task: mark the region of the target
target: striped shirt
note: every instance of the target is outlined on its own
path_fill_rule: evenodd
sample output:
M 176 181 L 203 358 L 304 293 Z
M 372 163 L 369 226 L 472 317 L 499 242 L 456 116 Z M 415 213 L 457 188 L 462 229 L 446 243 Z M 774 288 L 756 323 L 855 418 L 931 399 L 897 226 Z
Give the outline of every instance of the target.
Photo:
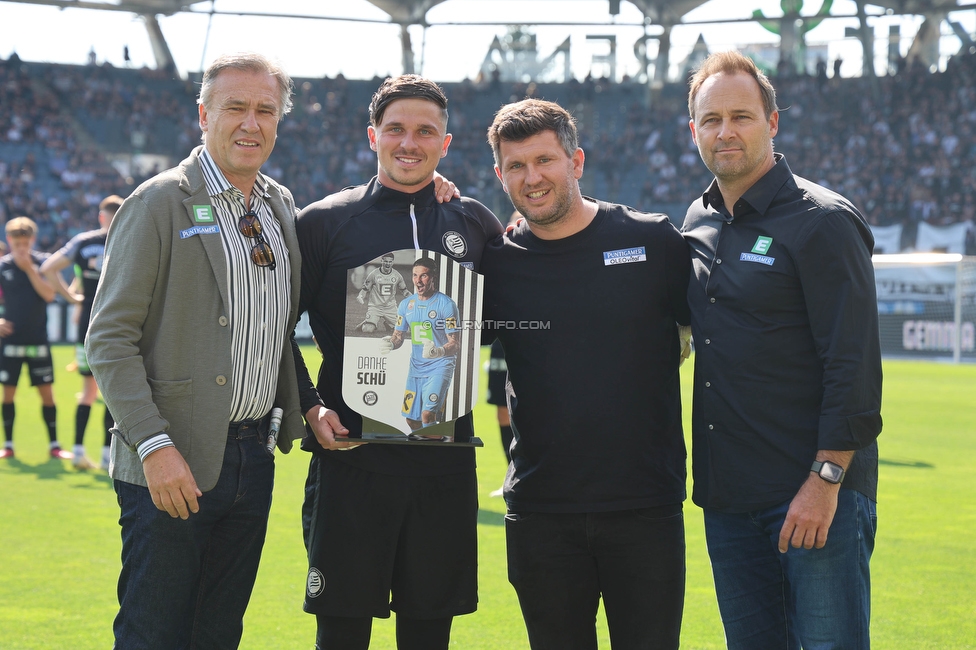
M 232 397 L 229 421 L 262 418 L 273 406 L 290 305 L 291 272 L 288 253 L 279 224 L 268 201 L 267 182 L 259 172 L 251 194 L 251 208 L 258 216 L 264 238 L 272 248 L 276 262 L 275 270 L 259 266 L 251 260 L 251 251 L 257 240 L 243 236 L 238 227 L 238 220 L 247 212 L 243 192 L 229 183 L 205 148 L 198 157 L 219 228 L 227 265 L 227 283 L 230 303 L 227 315 L 231 331 Z M 173 444 L 166 433 L 162 433 L 145 439 L 137 450 L 143 460 L 151 452 Z M 286 219 L 294 215 L 281 215 Z

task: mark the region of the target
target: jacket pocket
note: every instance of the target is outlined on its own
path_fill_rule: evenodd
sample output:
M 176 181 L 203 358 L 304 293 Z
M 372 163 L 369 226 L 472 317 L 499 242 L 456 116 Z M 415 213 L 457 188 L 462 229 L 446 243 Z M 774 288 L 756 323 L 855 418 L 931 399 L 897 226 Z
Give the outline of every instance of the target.
M 159 380 L 151 378 L 147 378 L 154 402 L 160 414 L 169 424 L 167 433 L 179 451 L 186 457 L 190 447 L 193 404 L 192 379 L 180 380 Z

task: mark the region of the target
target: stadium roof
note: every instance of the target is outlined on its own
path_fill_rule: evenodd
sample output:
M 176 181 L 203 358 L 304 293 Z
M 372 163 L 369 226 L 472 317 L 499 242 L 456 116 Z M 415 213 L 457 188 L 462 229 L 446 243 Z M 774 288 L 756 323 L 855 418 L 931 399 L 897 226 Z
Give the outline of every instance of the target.
M 298 16 L 269 10 L 260 12 L 221 9 L 216 12 L 210 0 L 0 0 L 1 1 L 69 8 L 127 12 L 141 17 L 145 23 L 158 68 L 174 67 L 172 54 L 157 20 L 157 16 L 169 16 L 179 13 L 196 13 L 306 18 L 371 22 L 400 25 L 402 35 L 404 72 L 413 72 L 413 54 L 407 27 L 414 25 L 430 26 L 426 16 L 430 9 L 445 2 L 463 3 L 467 0 L 365 0 L 389 15 L 389 20 L 327 16 L 321 13 Z M 625 0 L 640 10 L 647 24 L 662 26 L 667 34 L 671 27 L 682 23 L 685 15 L 709 0 Z M 870 0 L 870 5 L 884 8 L 896 15 L 922 15 L 938 24 L 951 11 L 975 7 L 967 0 Z M 868 31 L 862 27 L 860 35 L 865 53 L 864 72 L 873 75 L 873 52 Z M 924 46 L 917 40 L 924 38 L 930 40 L 938 38 L 937 30 L 920 31 L 912 48 Z M 621 0 L 606 0 L 608 17 L 618 14 Z M 868 0 L 855 0 L 862 19 Z M 524 0 L 531 3 L 548 3 L 559 2 L 565 5 L 569 0 Z M 663 66 L 658 68 L 666 70 L 668 54 L 665 48 L 661 53 Z M 957 33 L 965 44 L 972 44 L 972 40 L 957 29 Z M 496 24 L 505 25 L 518 21 L 507 15 L 506 20 L 499 20 Z M 782 38 L 781 47 L 788 47 L 788 38 Z M 323 11 L 322 5 L 316 3 L 319 12 Z M 233 6 L 233 2 L 226 2 L 224 6 Z M 781 19 L 787 27 L 789 21 Z M 475 24 L 462 22 L 451 24 Z M 548 24 L 572 24 L 564 22 Z
M 200 11 L 194 6 L 206 4 L 206 0 L 4 0 L 11 2 L 53 6 L 64 8 L 77 8 L 121 11 L 141 15 L 162 15 L 166 16 L 185 11 Z M 461 2 L 465 0 L 366 0 L 371 4 L 386 12 L 396 24 L 423 24 L 427 11 L 437 5 L 448 1 Z M 707 0 L 626 0 L 638 8 L 647 16 L 657 23 L 677 22 L 687 13 L 707 2 Z M 923 15 L 955 10 L 973 6 L 964 0 L 871 0 L 870 4 L 892 10 L 895 14 L 906 15 L 912 14 Z M 613 7 L 619 7 L 621 0 L 607 0 L 608 13 L 616 13 Z M 526 0 L 533 2 L 566 2 L 569 0 Z M 271 12 L 268 15 L 284 15 Z

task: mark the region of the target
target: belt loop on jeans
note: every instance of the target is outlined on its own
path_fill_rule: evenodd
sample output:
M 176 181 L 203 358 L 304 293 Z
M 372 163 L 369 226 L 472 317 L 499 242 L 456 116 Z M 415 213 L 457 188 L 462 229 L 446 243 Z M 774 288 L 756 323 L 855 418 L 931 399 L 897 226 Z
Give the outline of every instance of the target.
M 270 422 L 270 412 L 259 419 L 248 419 L 229 423 L 228 432 L 228 438 L 241 439 L 253 437 L 257 437 L 263 441 L 266 438 Z

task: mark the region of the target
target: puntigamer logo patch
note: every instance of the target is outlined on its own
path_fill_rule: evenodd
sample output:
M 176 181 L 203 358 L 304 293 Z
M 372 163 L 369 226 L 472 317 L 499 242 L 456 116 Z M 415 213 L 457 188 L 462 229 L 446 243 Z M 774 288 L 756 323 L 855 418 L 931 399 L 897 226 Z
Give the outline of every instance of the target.
M 219 225 L 214 224 L 210 226 L 196 226 L 186 229 L 180 231 L 180 238 L 183 239 L 197 235 L 206 234 L 216 234 L 220 233 Z
M 604 264 L 607 266 L 646 261 L 646 251 L 644 246 L 630 248 L 603 252 Z

